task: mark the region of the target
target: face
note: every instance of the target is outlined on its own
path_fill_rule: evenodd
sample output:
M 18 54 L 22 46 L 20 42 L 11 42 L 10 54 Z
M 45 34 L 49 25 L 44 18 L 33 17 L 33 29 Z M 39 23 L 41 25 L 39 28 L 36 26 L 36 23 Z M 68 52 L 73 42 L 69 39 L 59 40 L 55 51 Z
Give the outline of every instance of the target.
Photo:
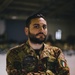
M 32 19 L 29 27 L 27 30 L 28 39 L 33 43 L 38 43 L 39 44 L 43 43 L 46 39 L 47 35 L 47 25 L 46 21 L 42 18 L 34 18 L 36 19 Z

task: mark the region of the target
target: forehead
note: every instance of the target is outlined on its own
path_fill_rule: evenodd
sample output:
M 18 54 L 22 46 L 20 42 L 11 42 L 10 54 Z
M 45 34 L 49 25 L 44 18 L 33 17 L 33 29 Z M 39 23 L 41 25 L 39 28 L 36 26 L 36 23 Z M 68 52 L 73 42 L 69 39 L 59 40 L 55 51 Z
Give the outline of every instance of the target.
M 40 24 L 38 23 L 43 24 L 47 24 L 46 20 L 43 18 L 35 18 L 33 19 L 32 19 L 30 24 Z

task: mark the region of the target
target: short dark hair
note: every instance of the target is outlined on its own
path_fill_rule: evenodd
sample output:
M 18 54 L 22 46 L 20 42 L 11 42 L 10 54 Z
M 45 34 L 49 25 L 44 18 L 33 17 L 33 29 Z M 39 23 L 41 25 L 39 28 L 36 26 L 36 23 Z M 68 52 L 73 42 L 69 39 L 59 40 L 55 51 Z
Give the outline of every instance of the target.
M 35 18 L 40 18 L 41 17 L 45 19 L 46 18 L 42 15 L 44 14 L 35 14 L 30 16 L 29 16 L 26 21 L 26 27 L 29 27 L 31 20 Z

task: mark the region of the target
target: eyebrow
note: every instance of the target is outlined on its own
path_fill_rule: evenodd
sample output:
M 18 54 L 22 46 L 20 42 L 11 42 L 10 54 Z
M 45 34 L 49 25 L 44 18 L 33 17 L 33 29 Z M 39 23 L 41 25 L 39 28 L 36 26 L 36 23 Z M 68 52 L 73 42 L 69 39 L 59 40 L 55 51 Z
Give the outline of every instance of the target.
M 37 23 L 34 23 L 36 24 L 32 24 L 35 25 L 41 25 Z M 47 26 L 47 24 L 42 24 L 45 25 Z
M 38 23 L 34 23 L 36 24 L 32 24 L 35 25 L 40 25 Z

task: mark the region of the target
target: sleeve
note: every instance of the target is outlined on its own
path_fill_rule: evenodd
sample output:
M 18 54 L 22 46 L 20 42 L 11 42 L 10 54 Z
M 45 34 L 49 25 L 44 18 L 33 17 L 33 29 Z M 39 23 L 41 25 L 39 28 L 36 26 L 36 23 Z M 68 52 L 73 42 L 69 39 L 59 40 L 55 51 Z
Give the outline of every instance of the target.
M 59 55 L 57 59 L 57 65 L 56 72 L 57 70 L 57 75 L 70 75 L 70 72 L 68 64 L 66 59 L 65 58 L 65 57 L 61 49 L 59 49 Z
M 6 60 L 6 70 L 8 75 L 18 75 L 18 73 L 20 73 L 19 67 L 20 68 L 21 68 L 20 64 L 21 66 L 20 62 L 17 61 L 17 55 L 14 55 L 16 54 L 11 51 L 11 50 L 7 53 Z M 15 60 L 16 60 L 16 61 L 15 62 Z M 17 63 L 17 64 L 16 65 L 16 63 Z M 18 67 L 18 65 L 19 65 L 19 66 Z

